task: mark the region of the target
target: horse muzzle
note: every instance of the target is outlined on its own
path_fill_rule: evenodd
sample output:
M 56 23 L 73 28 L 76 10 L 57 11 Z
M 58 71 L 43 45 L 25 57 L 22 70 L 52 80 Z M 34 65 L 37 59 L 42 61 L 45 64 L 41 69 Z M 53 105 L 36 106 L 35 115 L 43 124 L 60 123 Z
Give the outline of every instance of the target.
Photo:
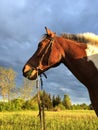
M 39 75 L 43 74 L 46 79 L 47 77 L 43 70 L 42 70 L 38 68 L 32 67 L 28 65 L 25 65 L 23 69 L 23 76 L 29 79 L 30 80 L 35 80 L 38 76 Z
M 23 76 L 29 79 L 30 80 L 35 80 L 37 77 L 40 71 L 37 69 L 28 65 L 25 65 L 23 69 Z

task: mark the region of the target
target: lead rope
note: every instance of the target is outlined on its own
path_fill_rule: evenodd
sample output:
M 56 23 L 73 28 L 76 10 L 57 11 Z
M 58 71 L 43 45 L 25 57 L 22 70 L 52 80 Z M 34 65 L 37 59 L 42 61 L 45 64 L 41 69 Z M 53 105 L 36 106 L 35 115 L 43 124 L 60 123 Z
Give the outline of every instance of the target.
M 43 83 L 41 75 L 40 76 L 40 81 L 38 75 L 38 70 L 37 72 L 37 77 L 36 81 L 37 95 L 37 99 L 39 111 L 39 114 L 38 115 L 40 119 L 40 124 L 41 130 L 45 130 L 45 117 L 44 108 L 43 95 Z M 40 95 L 41 94 L 42 94 L 41 97 L 42 97 L 42 101 L 41 102 Z M 41 85 L 41 92 L 40 89 L 40 83 Z

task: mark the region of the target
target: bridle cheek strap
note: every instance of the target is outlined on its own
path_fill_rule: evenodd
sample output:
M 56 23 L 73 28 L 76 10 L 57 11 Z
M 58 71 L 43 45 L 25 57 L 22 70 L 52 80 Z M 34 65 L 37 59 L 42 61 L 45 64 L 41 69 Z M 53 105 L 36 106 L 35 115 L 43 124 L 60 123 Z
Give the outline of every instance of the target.
M 54 39 L 52 38 L 48 40 L 50 40 L 50 41 L 46 49 L 44 54 L 42 56 L 39 63 L 39 66 L 41 66 L 41 65 L 46 53 L 48 52 L 49 48 L 51 48 L 54 41 Z

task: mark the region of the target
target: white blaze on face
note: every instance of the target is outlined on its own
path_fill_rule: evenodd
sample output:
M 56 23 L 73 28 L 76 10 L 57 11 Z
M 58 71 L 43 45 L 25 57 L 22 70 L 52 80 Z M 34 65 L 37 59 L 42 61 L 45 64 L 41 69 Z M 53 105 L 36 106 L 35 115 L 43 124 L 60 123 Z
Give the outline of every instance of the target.
M 91 60 L 97 68 L 98 70 L 98 44 L 92 44 L 88 43 L 87 46 L 86 53 L 88 57 L 88 60 Z

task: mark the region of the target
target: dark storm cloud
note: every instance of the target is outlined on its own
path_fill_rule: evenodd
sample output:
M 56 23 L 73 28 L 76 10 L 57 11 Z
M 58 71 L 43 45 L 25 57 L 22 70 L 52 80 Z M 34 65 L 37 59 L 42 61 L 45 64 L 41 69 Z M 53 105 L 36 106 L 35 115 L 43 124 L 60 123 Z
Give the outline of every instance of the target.
M 98 2 L 93 1 L 89 0 L 71 0 L 55 1 L 45 0 L 43 1 L 39 0 L 35 1 L 29 0 L 19 0 L 15 1 L 11 0 L 1 0 L 0 3 L 0 65 L 7 67 L 11 67 L 15 69 L 18 73 L 19 77 L 16 79 L 21 79 L 22 77 L 22 71 L 21 73 L 22 68 L 25 63 L 31 56 L 34 52 L 36 50 L 37 44 L 41 37 L 45 32 L 45 31 L 44 27 L 47 26 L 59 35 L 60 33 L 65 32 L 71 33 L 92 32 L 98 34 L 98 23 L 97 25 L 98 17 L 98 12 L 97 10 L 98 6 Z M 62 65 L 58 67 L 58 68 L 50 70 L 47 72 L 48 78 L 44 83 L 45 89 L 51 93 L 59 94 L 69 93 L 72 98 L 73 102 L 88 102 L 89 100 L 88 96 L 87 91 L 84 86 L 82 86 L 70 72 Z

